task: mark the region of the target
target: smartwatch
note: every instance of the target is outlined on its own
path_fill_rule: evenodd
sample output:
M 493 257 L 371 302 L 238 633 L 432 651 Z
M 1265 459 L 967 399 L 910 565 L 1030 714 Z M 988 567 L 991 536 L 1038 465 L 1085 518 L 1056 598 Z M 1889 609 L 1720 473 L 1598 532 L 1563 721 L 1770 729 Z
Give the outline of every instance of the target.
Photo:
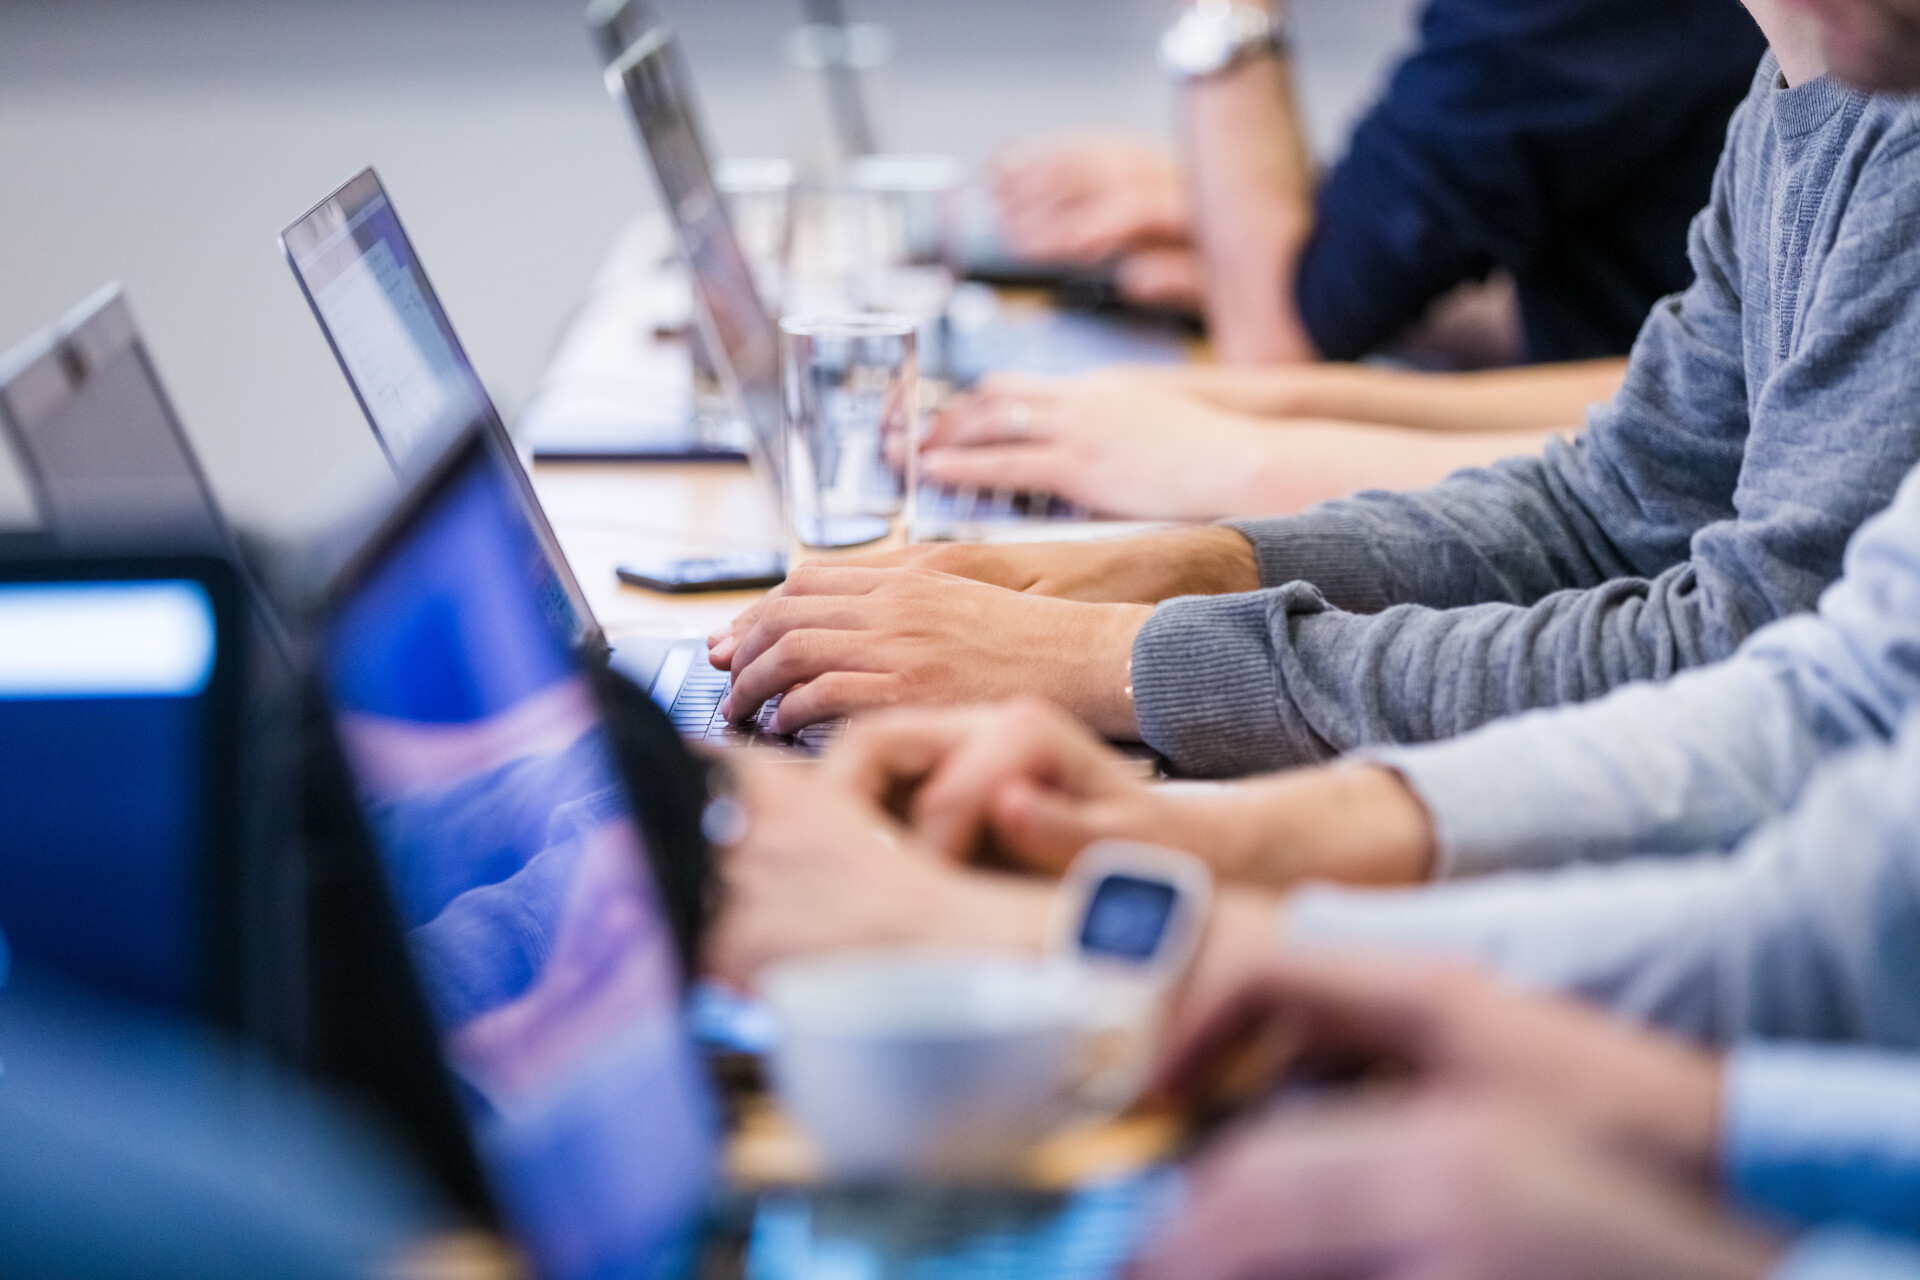
M 1238 0 L 1200 0 L 1166 30 L 1157 49 L 1160 65 L 1167 74 L 1178 80 L 1204 79 L 1224 72 L 1250 56 L 1283 54 L 1291 45 L 1288 23 L 1266 5 Z
M 1090 1092 L 1115 1111 L 1130 1102 L 1143 1083 L 1167 997 L 1185 977 L 1198 949 L 1211 907 L 1214 880 L 1205 864 L 1190 855 L 1160 846 L 1105 839 L 1086 847 L 1069 867 L 1057 891 L 1051 945 L 1054 955 L 1075 971 L 1082 992 L 1084 1025 L 1100 1047 L 1089 1075 Z

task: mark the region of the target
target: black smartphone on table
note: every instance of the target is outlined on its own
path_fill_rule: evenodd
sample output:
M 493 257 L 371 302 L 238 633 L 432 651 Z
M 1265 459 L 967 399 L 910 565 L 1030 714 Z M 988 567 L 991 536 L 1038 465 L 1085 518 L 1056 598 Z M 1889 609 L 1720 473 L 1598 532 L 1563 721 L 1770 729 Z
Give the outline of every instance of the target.
M 662 593 L 677 594 L 770 588 L 784 581 L 787 571 L 787 558 L 783 552 L 759 550 L 700 557 L 662 557 L 620 564 L 615 571 L 622 582 Z

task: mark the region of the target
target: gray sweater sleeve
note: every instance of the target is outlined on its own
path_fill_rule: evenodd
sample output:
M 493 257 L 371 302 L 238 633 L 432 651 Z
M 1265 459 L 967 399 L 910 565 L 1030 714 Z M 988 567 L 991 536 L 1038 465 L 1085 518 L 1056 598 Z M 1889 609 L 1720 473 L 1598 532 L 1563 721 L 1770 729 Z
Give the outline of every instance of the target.
M 1569 868 L 1546 874 L 1504 876 L 1419 890 L 1376 892 L 1314 888 L 1298 894 L 1286 913 L 1287 933 L 1295 938 L 1448 950 L 1486 961 L 1517 981 L 1574 992 L 1684 1034 L 1721 1043 L 1742 1037 L 1861 1040 L 1892 1046 L 1920 1046 L 1920 867 L 1920 787 L 1920 717 L 1907 722 L 1895 743 L 1866 745 L 1832 762 L 1818 774 L 1790 813 L 1759 828 L 1732 854 Z
M 1157 609 L 1134 645 L 1134 685 L 1143 737 L 1185 773 L 1222 777 L 1326 758 L 1364 744 L 1434 741 L 1527 709 L 1584 701 L 1631 681 L 1659 678 L 1728 656 L 1753 629 L 1810 605 L 1836 573 L 1848 534 L 1889 499 L 1894 483 L 1920 452 L 1920 384 L 1909 353 L 1920 347 L 1920 255 L 1900 253 L 1901 228 L 1920 219 L 1920 164 L 1905 144 L 1863 174 L 1796 325 L 1793 350 L 1756 386 L 1743 374 L 1742 341 L 1763 343 L 1779 318 L 1742 315 L 1740 258 L 1725 189 L 1738 165 L 1726 164 L 1693 233 L 1697 283 L 1655 310 L 1636 345 L 1626 384 L 1575 444 L 1458 475 L 1428 491 L 1331 503 L 1291 520 L 1239 526 L 1255 545 L 1269 589 L 1252 595 L 1175 599 Z

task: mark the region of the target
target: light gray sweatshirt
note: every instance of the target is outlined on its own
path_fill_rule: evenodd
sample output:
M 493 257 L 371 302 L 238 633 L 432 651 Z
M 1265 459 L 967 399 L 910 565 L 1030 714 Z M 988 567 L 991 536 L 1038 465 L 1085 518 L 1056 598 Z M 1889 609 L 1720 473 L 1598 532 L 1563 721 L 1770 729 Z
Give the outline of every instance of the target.
M 1920 252 L 1920 113 L 1908 99 L 1865 98 L 1824 79 L 1784 90 L 1770 55 L 1733 121 L 1708 206 L 1689 236 L 1696 283 L 1654 309 L 1635 345 L 1624 387 L 1574 443 L 1458 475 L 1420 493 L 1359 495 L 1288 518 L 1235 525 L 1255 546 L 1265 591 L 1169 601 L 1155 611 L 1133 647 L 1133 683 L 1144 739 L 1188 774 L 1226 777 L 1324 758 L 1364 744 L 1437 741 L 1514 712 L 1587 700 L 1634 680 L 1657 679 L 1728 656 L 1756 628 L 1811 605 L 1836 574 L 1848 535 L 1886 502 L 1920 451 Z
M 1573 990 L 1675 1029 L 1720 1042 L 1751 1035 L 1920 1046 L 1920 467 L 1905 480 L 1889 510 L 1866 524 L 1848 547 L 1844 575 L 1821 599 L 1817 613 L 1790 618 L 1758 632 L 1731 661 L 1657 685 L 1634 685 L 1586 706 L 1521 715 L 1447 743 L 1368 752 L 1401 771 L 1436 823 L 1442 876 L 1455 879 L 1526 868 L 1561 868 L 1385 893 L 1315 888 L 1297 895 L 1284 914 L 1295 938 L 1439 948 L 1482 958 L 1522 981 Z

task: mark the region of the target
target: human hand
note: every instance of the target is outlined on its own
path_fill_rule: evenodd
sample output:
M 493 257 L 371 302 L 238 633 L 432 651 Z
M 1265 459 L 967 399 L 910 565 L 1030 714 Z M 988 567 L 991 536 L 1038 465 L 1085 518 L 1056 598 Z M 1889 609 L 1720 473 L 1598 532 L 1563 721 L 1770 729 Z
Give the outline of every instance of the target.
M 913 568 L 975 581 L 1033 595 L 1092 603 L 1152 604 L 1179 595 L 1258 590 L 1260 579 L 1250 543 L 1231 529 L 1208 527 L 1097 541 L 1015 544 L 937 543 L 821 561 L 821 566 L 854 569 Z M 709 659 L 718 669 L 730 669 L 741 638 L 753 630 L 772 603 L 789 592 L 786 583 L 708 637 Z
M 1298 457 L 1300 443 L 1264 422 L 1183 393 L 1166 380 L 1121 372 L 1062 379 L 1005 374 L 985 379 L 973 393 L 952 399 L 933 416 L 922 451 L 922 475 L 935 484 L 1050 492 L 1102 514 L 1137 519 L 1196 520 L 1289 513 L 1332 495 L 1317 481 L 1311 459 Z
M 788 958 L 856 947 L 933 944 L 1035 952 L 1045 943 L 1049 889 L 950 865 L 875 805 L 845 787 L 824 784 L 815 765 L 744 762 L 736 766 L 747 819 L 745 833 L 720 853 L 722 903 L 707 946 L 706 967 L 712 975 L 746 990 L 764 967 Z
M 736 622 L 729 652 L 733 684 L 721 710 L 735 721 L 751 716 L 772 696 L 783 694 L 775 722 L 779 732 L 791 732 L 825 719 L 891 705 L 914 703 L 948 704 L 1002 700 L 1025 692 L 1050 697 L 1111 737 L 1126 737 L 1138 733 L 1126 680 L 1134 638 L 1152 611 L 1148 606 L 1082 603 L 1032 595 L 916 567 L 879 569 L 805 565 L 790 575 L 780 590 Z
M 1051 874 L 1060 873 L 1087 844 L 1102 838 L 1128 838 L 1204 852 L 1216 841 L 1218 808 L 1199 797 L 1148 787 L 1135 769 L 1069 715 L 1037 699 L 1021 698 L 1000 706 L 882 712 L 855 723 L 824 759 L 825 777 L 903 818 L 921 844 L 955 862 L 993 862 Z
M 1164 149 L 1128 138 L 1089 137 L 1018 147 L 1005 152 L 993 164 L 992 185 L 1003 240 L 1014 255 L 1027 260 L 1095 265 L 1132 250 L 1155 245 L 1186 243 L 1189 233 L 1185 194 L 1178 161 Z
M 1379 1098 L 1283 1110 L 1219 1144 L 1192 1167 L 1184 1211 L 1132 1269 L 1133 1280 L 1326 1280 L 1384 1280 L 1414 1276 L 1520 1280 L 1549 1275 L 1559 1280 L 1756 1280 L 1772 1271 L 1781 1246 L 1767 1235 L 1718 1211 L 1700 1190 L 1635 1162 L 1538 1112 L 1512 1104 L 1429 1096 L 1410 1100 Z
M 1318 1064 L 1386 1068 L 1405 1074 L 1422 1091 L 1455 1097 L 1490 1099 L 1535 1107 L 1621 1150 L 1704 1182 L 1715 1168 L 1723 1064 L 1717 1056 L 1562 998 L 1520 992 L 1460 963 L 1314 948 L 1271 951 L 1229 982 L 1188 1002 L 1164 1058 L 1159 1085 L 1172 1098 L 1203 1099 L 1216 1092 L 1227 1073 L 1245 1068 L 1245 1047 L 1257 1044 L 1283 1073 Z

